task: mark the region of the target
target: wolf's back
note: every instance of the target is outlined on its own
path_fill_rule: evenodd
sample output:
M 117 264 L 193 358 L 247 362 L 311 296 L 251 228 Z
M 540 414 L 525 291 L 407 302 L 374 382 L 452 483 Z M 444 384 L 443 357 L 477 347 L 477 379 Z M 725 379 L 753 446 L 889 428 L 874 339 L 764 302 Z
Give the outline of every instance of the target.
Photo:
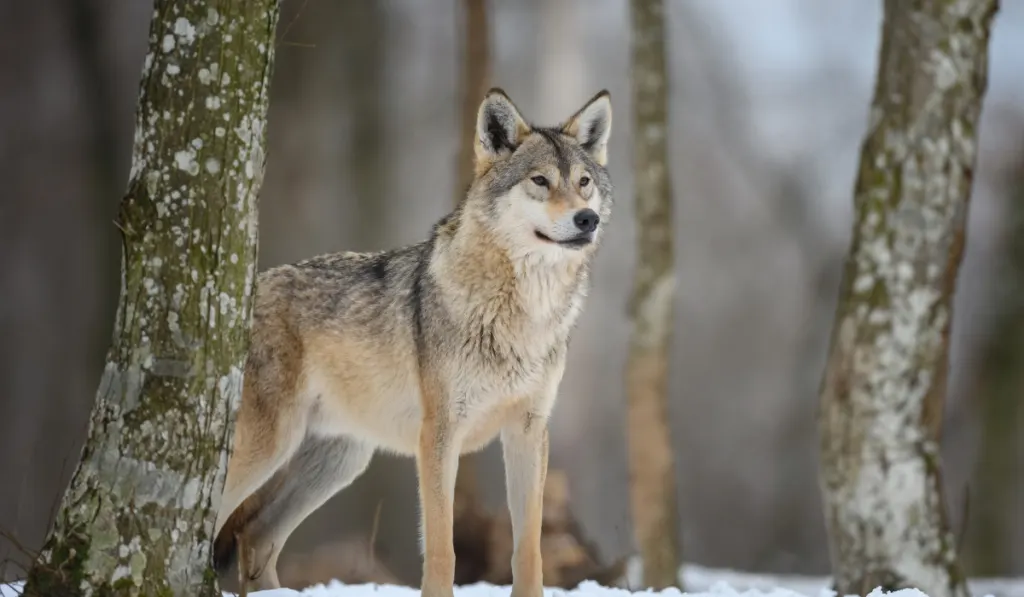
M 302 334 L 341 326 L 346 333 L 384 333 L 397 323 L 394 318 L 409 318 L 417 279 L 425 269 L 430 256 L 429 242 L 424 242 L 398 249 L 373 253 L 335 253 L 322 255 L 293 264 L 273 268 L 261 273 L 258 282 L 253 327 L 254 334 L 267 317 L 285 316 L 295 333 Z

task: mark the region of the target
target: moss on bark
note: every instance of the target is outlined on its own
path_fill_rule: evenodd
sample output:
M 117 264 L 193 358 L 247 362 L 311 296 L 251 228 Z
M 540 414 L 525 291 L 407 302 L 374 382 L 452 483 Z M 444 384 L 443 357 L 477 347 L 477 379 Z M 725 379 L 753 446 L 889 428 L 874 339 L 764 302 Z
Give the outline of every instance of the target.
M 121 291 L 113 339 L 91 417 L 87 441 L 43 551 L 30 572 L 25 594 L 45 596 L 112 595 L 197 597 L 219 595 L 210 567 L 209 543 L 223 481 L 246 354 L 257 250 L 257 197 L 263 176 L 265 125 L 278 10 L 277 1 L 156 0 L 137 110 L 132 169 L 118 222 L 123 235 Z
M 955 282 L 963 252 L 968 203 L 977 151 L 977 127 L 987 79 L 989 35 L 998 0 L 886 0 L 877 81 L 855 189 L 855 222 L 821 394 L 821 472 L 826 521 L 837 592 L 864 594 L 879 586 L 889 589 L 915 587 L 934 597 L 964 597 L 968 594 L 943 497 L 939 445 Z

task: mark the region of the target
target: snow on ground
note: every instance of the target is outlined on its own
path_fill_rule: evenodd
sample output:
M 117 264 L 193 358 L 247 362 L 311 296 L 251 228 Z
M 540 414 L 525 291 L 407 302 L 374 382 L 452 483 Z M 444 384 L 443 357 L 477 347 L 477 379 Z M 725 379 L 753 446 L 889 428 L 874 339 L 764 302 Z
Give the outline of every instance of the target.
M 683 569 L 687 592 L 682 593 L 676 589 L 635 591 L 616 587 L 605 587 L 591 581 L 584 581 L 576 589 L 566 590 L 549 588 L 545 590 L 545 597 L 630 597 L 634 596 L 691 597 L 836 597 L 828 587 L 830 580 L 826 577 L 763 575 L 729 570 L 705 568 L 697 565 L 686 565 Z M 420 593 L 416 588 L 389 585 L 363 584 L 346 585 L 336 581 L 326 586 L 320 585 L 300 591 L 285 589 L 250 592 L 251 597 L 419 597 Z M 1024 597 L 1024 579 L 976 579 L 969 582 L 971 590 L 976 597 Z M 455 588 L 455 597 L 509 597 L 510 587 L 479 583 Z M 922 592 L 913 588 L 888 593 L 877 588 L 866 597 L 928 597 Z M 10 585 L 0 585 L 0 597 L 19 597 L 21 582 Z M 639 571 L 638 562 L 632 561 L 625 579 L 627 583 L 634 583 Z M 224 593 L 224 597 L 233 597 L 233 593 Z
M 299 592 L 289 589 L 283 589 L 252 592 L 248 594 L 254 597 L 420 597 L 419 589 L 387 585 L 366 584 L 348 585 L 334 582 L 327 586 L 321 585 Z M 573 590 L 545 589 L 545 597 L 630 597 L 634 595 L 676 597 L 685 595 L 676 589 L 667 589 L 659 592 L 653 591 L 632 592 L 626 589 L 604 587 L 592 581 L 585 581 Z M 716 583 L 705 591 L 684 593 L 693 597 L 832 597 L 832 593 L 826 589 L 814 594 L 801 594 L 785 588 L 737 590 L 724 583 Z M 455 597 L 507 597 L 510 593 L 510 587 L 480 583 L 455 588 Z M 918 590 L 907 589 L 890 593 L 877 590 L 870 593 L 868 597 L 928 597 Z M 0 597 L 17 597 L 19 593 L 17 585 L 0 585 Z M 231 593 L 224 593 L 225 597 L 231 597 Z
M 824 597 L 833 595 L 829 588 L 832 578 L 825 576 L 807 576 L 751 573 L 726 569 L 708 568 L 693 564 L 686 564 L 682 571 L 687 591 L 695 593 L 708 593 L 717 585 L 724 585 L 730 587 L 739 595 L 750 597 L 766 594 L 777 588 L 786 589 L 791 596 L 796 595 Z M 969 589 L 974 597 L 1024 597 L 1024 578 L 976 578 L 968 580 Z M 627 582 L 638 583 L 640 571 L 638 560 L 631 560 L 627 570 Z M 909 593 L 899 592 L 900 597 L 912 597 Z M 885 593 L 872 593 L 872 597 L 878 597 Z M 916 597 L 920 597 L 924 594 L 915 590 Z M 761 592 L 747 593 L 752 590 Z
M 631 597 L 635 596 L 688 597 L 837 597 L 829 588 L 830 577 L 760 574 L 723 569 L 708 568 L 693 564 L 685 564 L 681 570 L 687 591 L 683 593 L 676 589 L 632 591 L 621 587 L 604 587 L 592 581 L 585 581 L 573 590 L 551 588 L 545 589 L 545 597 Z M 300 591 L 285 589 L 249 592 L 252 597 L 419 597 L 420 591 L 412 587 L 370 584 L 355 584 L 347 585 L 335 581 L 327 585 L 319 585 Z M 983 578 L 969 580 L 971 593 L 976 597 L 1024 597 L 1024 579 Z M 455 588 L 455 597 L 509 597 L 510 587 L 478 583 Z M 865 597 L 928 597 L 925 593 L 915 589 L 886 592 L 876 588 Z M 627 586 L 639 585 L 640 561 L 635 558 L 629 562 L 623 584 Z M 0 597 L 20 597 L 21 582 L 8 585 L 0 585 Z M 235 594 L 225 592 L 224 597 L 234 597 Z

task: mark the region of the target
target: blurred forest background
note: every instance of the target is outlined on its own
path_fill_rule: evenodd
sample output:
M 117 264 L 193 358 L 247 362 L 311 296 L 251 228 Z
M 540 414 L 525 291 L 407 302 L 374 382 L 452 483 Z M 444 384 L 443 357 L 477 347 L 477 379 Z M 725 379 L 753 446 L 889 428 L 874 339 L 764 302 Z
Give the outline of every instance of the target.
M 683 546 L 687 562 L 755 571 L 826 574 L 828 559 L 818 485 L 816 412 L 835 299 L 851 226 L 853 180 L 878 58 L 881 3 L 858 0 L 672 0 L 667 3 L 671 90 L 670 113 L 678 277 L 671 405 Z M 116 0 L 14 0 L 0 3 L 0 527 L 37 548 L 78 457 L 112 325 L 118 285 L 118 236 L 113 220 L 128 174 L 138 84 L 151 12 L 149 2 Z M 457 185 L 464 18 L 459 0 L 284 0 L 269 115 L 269 157 L 260 208 L 260 269 L 334 250 L 377 250 L 419 240 L 452 205 Z M 487 4 L 492 53 L 491 82 L 504 88 L 527 116 L 551 124 L 602 88 L 609 88 L 616 108 L 609 160 L 619 202 L 596 267 L 594 289 L 570 350 L 570 361 L 552 423 L 551 468 L 566 471 L 573 514 L 608 562 L 632 553 L 624 428 L 624 371 L 629 327 L 626 310 L 638 233 L 633 226 L 628 6 L 626 0 L 493 0 Z M 995 26 L 965 258 L 956 298 L 950 387 L 943 440 L 947 497 L 970 575 L 1024 576 L 1024 131 L 1024 2 L 1004 2 Z M 282 581 L 320 560 L 300 557 L 328 545 L 326 560 L 336 566 L 339 540 L 374 541 L 378 561 L 402 582 L 418 582 L 416 483 L 412 461 L 378 455 L 367 474 L 308 519 L 289 542 L 281 561 Z M 485 501 L 492 510 L 505 507 L 500 449 L 494 444 L 476 461 Z M 17 554 L 0 539 L 0 561 Z

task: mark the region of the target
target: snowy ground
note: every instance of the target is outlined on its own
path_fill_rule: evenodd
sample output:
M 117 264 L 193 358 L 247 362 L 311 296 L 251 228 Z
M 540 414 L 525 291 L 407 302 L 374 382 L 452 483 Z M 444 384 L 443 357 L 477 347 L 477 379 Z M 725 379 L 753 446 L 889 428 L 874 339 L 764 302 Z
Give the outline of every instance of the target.
M 418 589 L 385 585 L 364 584 L 356 585 L 344 585 L 336 582 L 327 587 L 322 585 L 299 592 L 289 589 L 282 589 L 249 593 L 253 597 L 418 597 L 420 593 Z M 781 588 L 767 590 L 751 589 L 741 591 L 719 582 L 705 591 L 685 593 L 690 596 L 743 597 L 826 597 L 826 594 L 808 595 Z M 651 595 L 660 594 L 653 591 L 631 592 L 625 589 L 604 587 L 587 580 L 574 590 L 549 589 L 545 590 L 545 597 L 626 597 L 633 595 Z M 509 587 L 489 585 L 483 583 L 455 588 L 455 597 L 507 597 L 510 591 Z M 881 597 L 886 594 L 895 597 L 927 597 L 918 590 L 903 590 L 892 593 L 872 592 L 868 597 Z M 1 597 L 15 597 L 19 594 L 16 586 L 0 586 Z M 675 589 L 667 589 L 659 593 L 667 597 L 684 595 Z M 230 597 L 230 593 L 225 593 L 225 597 Z
M 828 588 L 829 579 L 825 577 L 762 575 L 688 565 L 682 569 L 687 590 L 685 594 L 673 588 L 662 591 L 632 591 L 622 588 L 610 588 L 588 581 L 571 590 L 547 589 L 544 597 L 630 597 L 634 595 L 648 597 L 659 595 L 670 597 L 685 595 L 692 597 L 836 597 Z M 335 582 L 327 586 L 319 585 L 300 592 L 288 589 L 252 592 L 251 597 L 419 597 L 420 593 L 416 588 L 370 584 L 346 585 Z M 1024 597 L 1024 579 L 975 579 L 970 582 L 971 593 L 976 597 Z M 508 597 L 511 587 L 480 584 L 456 587 L 455 597 Z M 910 589 L 888 593 L 880 590 L 873 591 L 866 597 L 927 597 L 922 591 Z M 20 583 L 12 585 L 0 585 L 0 597 L 17 597 L 20 593 Z M 631 562 L 627 575 L 626 584 L 634 584 L 639 571 L 635 562 Z M 230 597 L 234 594 L 225 593 L 225 597 Z
M 808 597 L 833 597 L 829 587 L 832 579 L 824 576 L 766 575 L 722 569 L 715 569 L 689 564 L 683 567 L 683 577 L 687 591 L 702 594 L 731 595 L 743 595 L 749 597 L 768 595 L 775 597 L 802 595 Z M 970 591 L 974 597 L 1024 597 L 1024 578 L 977 578 L 968 581 Z M 902 597 L 922 597 L 924 593 L 917 591 L 900 591 L 892 593 L 871 592 L 872 597 L 879 597 L 887 594 Z M 638 562 L 632 561 L 627 572 L 628 580 L 634 582 L 639 578 Z M 714 589 L 722 584 L 732 589 L 723 593 L 715 593 Z M 781 588 L 784 593 L 774 593 Z

